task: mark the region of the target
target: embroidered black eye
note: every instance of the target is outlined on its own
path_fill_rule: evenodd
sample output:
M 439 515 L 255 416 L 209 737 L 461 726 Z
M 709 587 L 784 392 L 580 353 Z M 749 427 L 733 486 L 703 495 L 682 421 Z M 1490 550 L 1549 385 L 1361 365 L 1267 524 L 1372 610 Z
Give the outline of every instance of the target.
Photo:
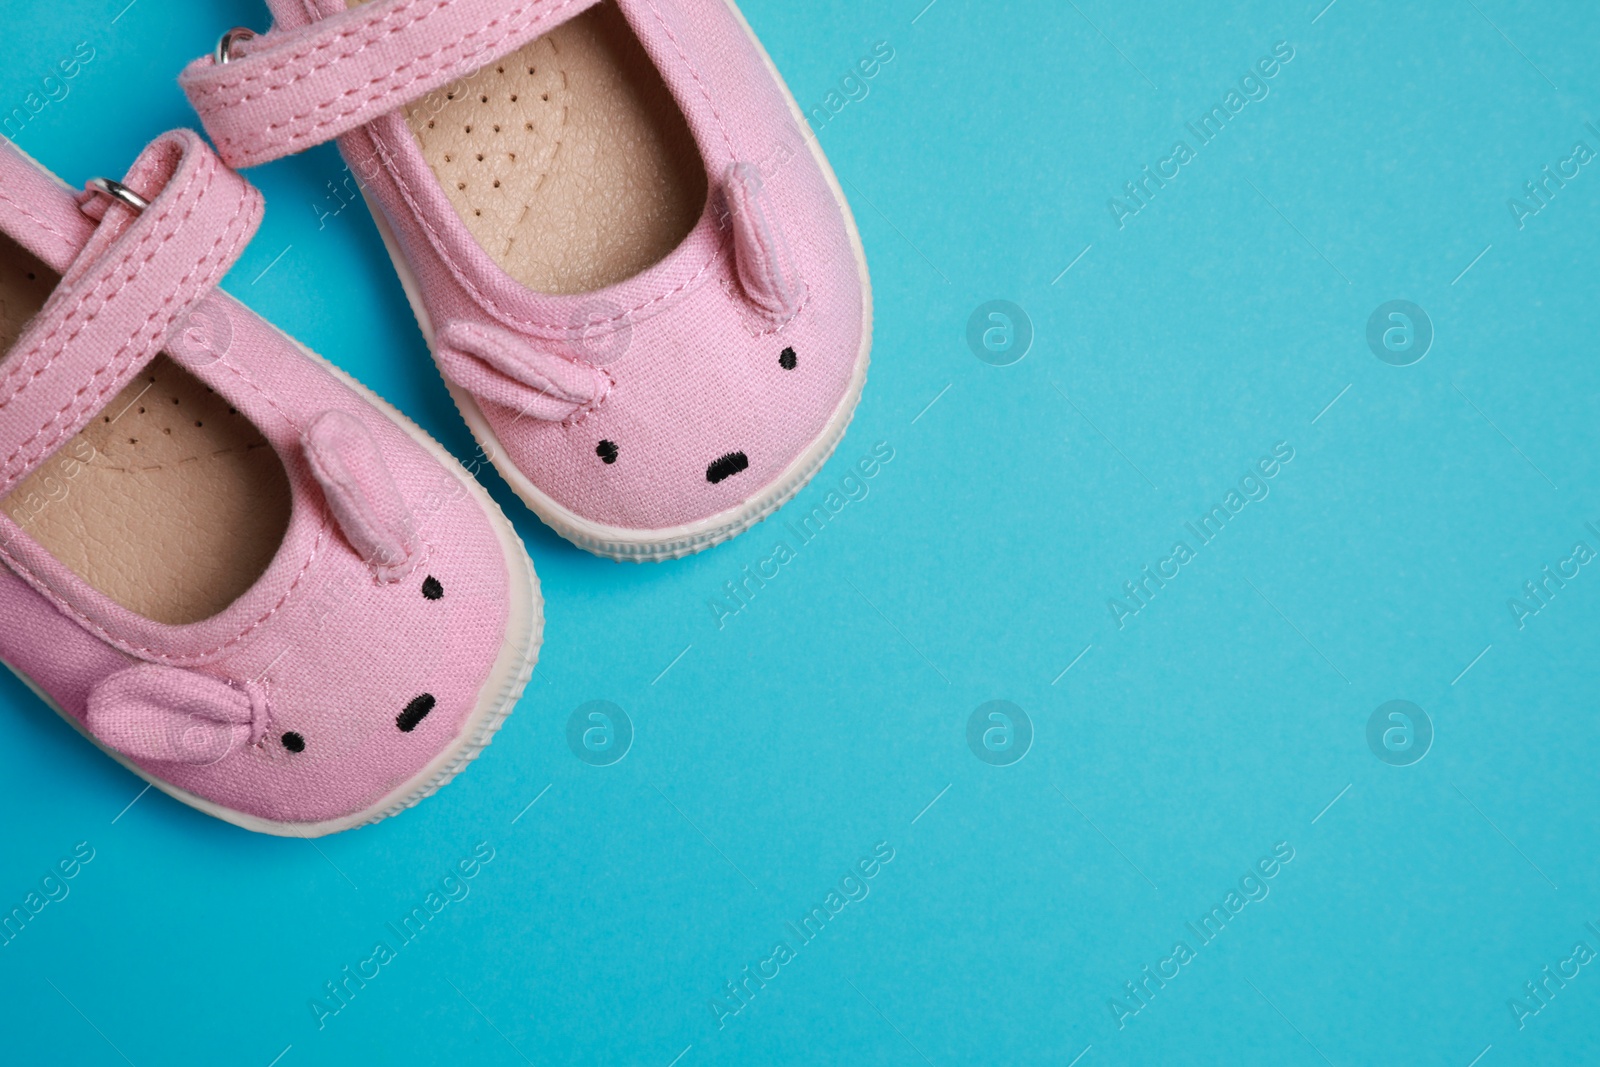
M 302 735 L 297 732 L 290 731 L 283 734 L 280 741 L 287 750 L 294 753 L 298 753 L 304 751 L 306 744 L 305 740 Z
M 442 598 L 444 591 L 441 583 L 431 575 L 427 575 L 424 580 L 421 589 L 422 594 L 426 599 L 435 600 Z
M 396 724 L 402 732 L 411 732 L 433 709 L 437 701 L 433 695 L 425 693 L 410 701 L 397 717 Z
M 618 446 L 610 440 L 601 440 L 596 447 L 596 454 L 605 463 L 609 465 L 615 462 L 619 454 Z
M 707 468 L 706 475 L 708 482 L 715 484 L 748 468 L 749 462 L 746 454 L 741 451 L 726 454 L 711 463 Z
M 779 356 L 779 363 L 782 368 L 786 370 L 792 370 L 796 368 L 797 364 L 797 357 L 793 347 L 786 347 Z

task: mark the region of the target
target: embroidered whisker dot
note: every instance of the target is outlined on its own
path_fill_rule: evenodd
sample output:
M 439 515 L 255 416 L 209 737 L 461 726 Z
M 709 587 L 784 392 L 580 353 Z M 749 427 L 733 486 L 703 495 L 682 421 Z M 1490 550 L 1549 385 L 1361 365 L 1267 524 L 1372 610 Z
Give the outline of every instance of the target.
M 708 482 L 715 484 L 748 468 L 749 462 L 746 454 L 741 451 L 729 453 L 712 462 L 707 468 L 706 477 Z
M 411 700 L 397 717 L 396 722 L 397 727 L 403 732 L 410 732 L 432 711 L 436 703 L 436 698 L 431 694 L 425 693 Z

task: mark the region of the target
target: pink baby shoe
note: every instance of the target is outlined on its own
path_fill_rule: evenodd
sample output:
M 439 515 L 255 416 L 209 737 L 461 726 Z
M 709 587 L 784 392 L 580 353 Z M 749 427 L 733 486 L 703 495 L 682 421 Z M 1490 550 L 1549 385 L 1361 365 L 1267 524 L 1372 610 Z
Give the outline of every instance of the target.
M 262 198 L 188 130 L 156 138 L 120 182 L 98 179 L 77 195 L 0 139 L 0 659 L 71 724 L 143 779 L 188 805 L 251 830 L 308 838 L 376 821 L 432 793 L 483 748 L 511 709 L 531 673 L 543 626 L 534 571 L 511 525 L 460 464 L 399 413 L 215 288 L 253 234 L 262 214 Z
M 781 79 L 731 0 L 346 0 L 268 0 L 278 24 L 263 36 L 235 29 L 180 78 L 225 161 L 249 167 L 336 137 L 352 173 L 345 183 L 366 193 L 442 374 L 483 450 L 526 503 L 563 537 L 592 552 L 623 560 L 675 559 L 726 540 L 773 513 L 813 476 L 841 439 L 863 388 L 870 346 L 870 288 L 860 239 L 837 181 Z

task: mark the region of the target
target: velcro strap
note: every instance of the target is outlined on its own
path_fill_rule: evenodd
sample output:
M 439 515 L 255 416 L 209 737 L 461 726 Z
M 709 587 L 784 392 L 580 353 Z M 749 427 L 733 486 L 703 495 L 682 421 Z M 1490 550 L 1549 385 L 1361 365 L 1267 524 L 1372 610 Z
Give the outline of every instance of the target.
M 80 430 L 160 352 L 171 333 L 228 271 L 253 234 L 264 210 L 261 195 L 220 161 L 194 132 L 179 129 L 156 138 L 141 154 L 122 183 L 150 203 L 142 212 L 102 194 L 85 195 L 84 210 L 101 221 L 50 297 L 0 364 L 0 497 Z
M 532 41 L 599 0 L 373 0 L 300 27 L 279 29 L 241 43 L 229 62 L 219 63 L 209 56 L 195 60 L 180 74 L 180 82 L 224 160 L 239 168 L 260 164 L 330 140 L 470 73 Z

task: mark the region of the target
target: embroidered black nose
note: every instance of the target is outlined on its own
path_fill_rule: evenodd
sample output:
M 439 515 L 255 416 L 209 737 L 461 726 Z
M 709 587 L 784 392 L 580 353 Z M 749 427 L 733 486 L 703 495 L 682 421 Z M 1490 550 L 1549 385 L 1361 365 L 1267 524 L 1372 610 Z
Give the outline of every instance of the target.
M 396 719 L 397 726 L 403 732 L 411 732 L 433 709 L 437 701 L 433 695 L 425 693 L 410 701 Z
M 433 600 L 441 599 L 444 594 L 442 585 L 433 575 L 427 575 L 424 580 L 421 589 L 422 594 L 426 599 Z
M 749 461 L 745 453 L 741 451 L 726 454 L 713 461 L 706 470 L 706 477 L 709 483 L 715 484 L 748 468 Z
M 302 735 L 297 732 L 290 731 L 285 733 L 281 737 L 281 742 L 287 750 L 294 753 L 298 753 L 304 751 L 306 744 L 305 740 Z

